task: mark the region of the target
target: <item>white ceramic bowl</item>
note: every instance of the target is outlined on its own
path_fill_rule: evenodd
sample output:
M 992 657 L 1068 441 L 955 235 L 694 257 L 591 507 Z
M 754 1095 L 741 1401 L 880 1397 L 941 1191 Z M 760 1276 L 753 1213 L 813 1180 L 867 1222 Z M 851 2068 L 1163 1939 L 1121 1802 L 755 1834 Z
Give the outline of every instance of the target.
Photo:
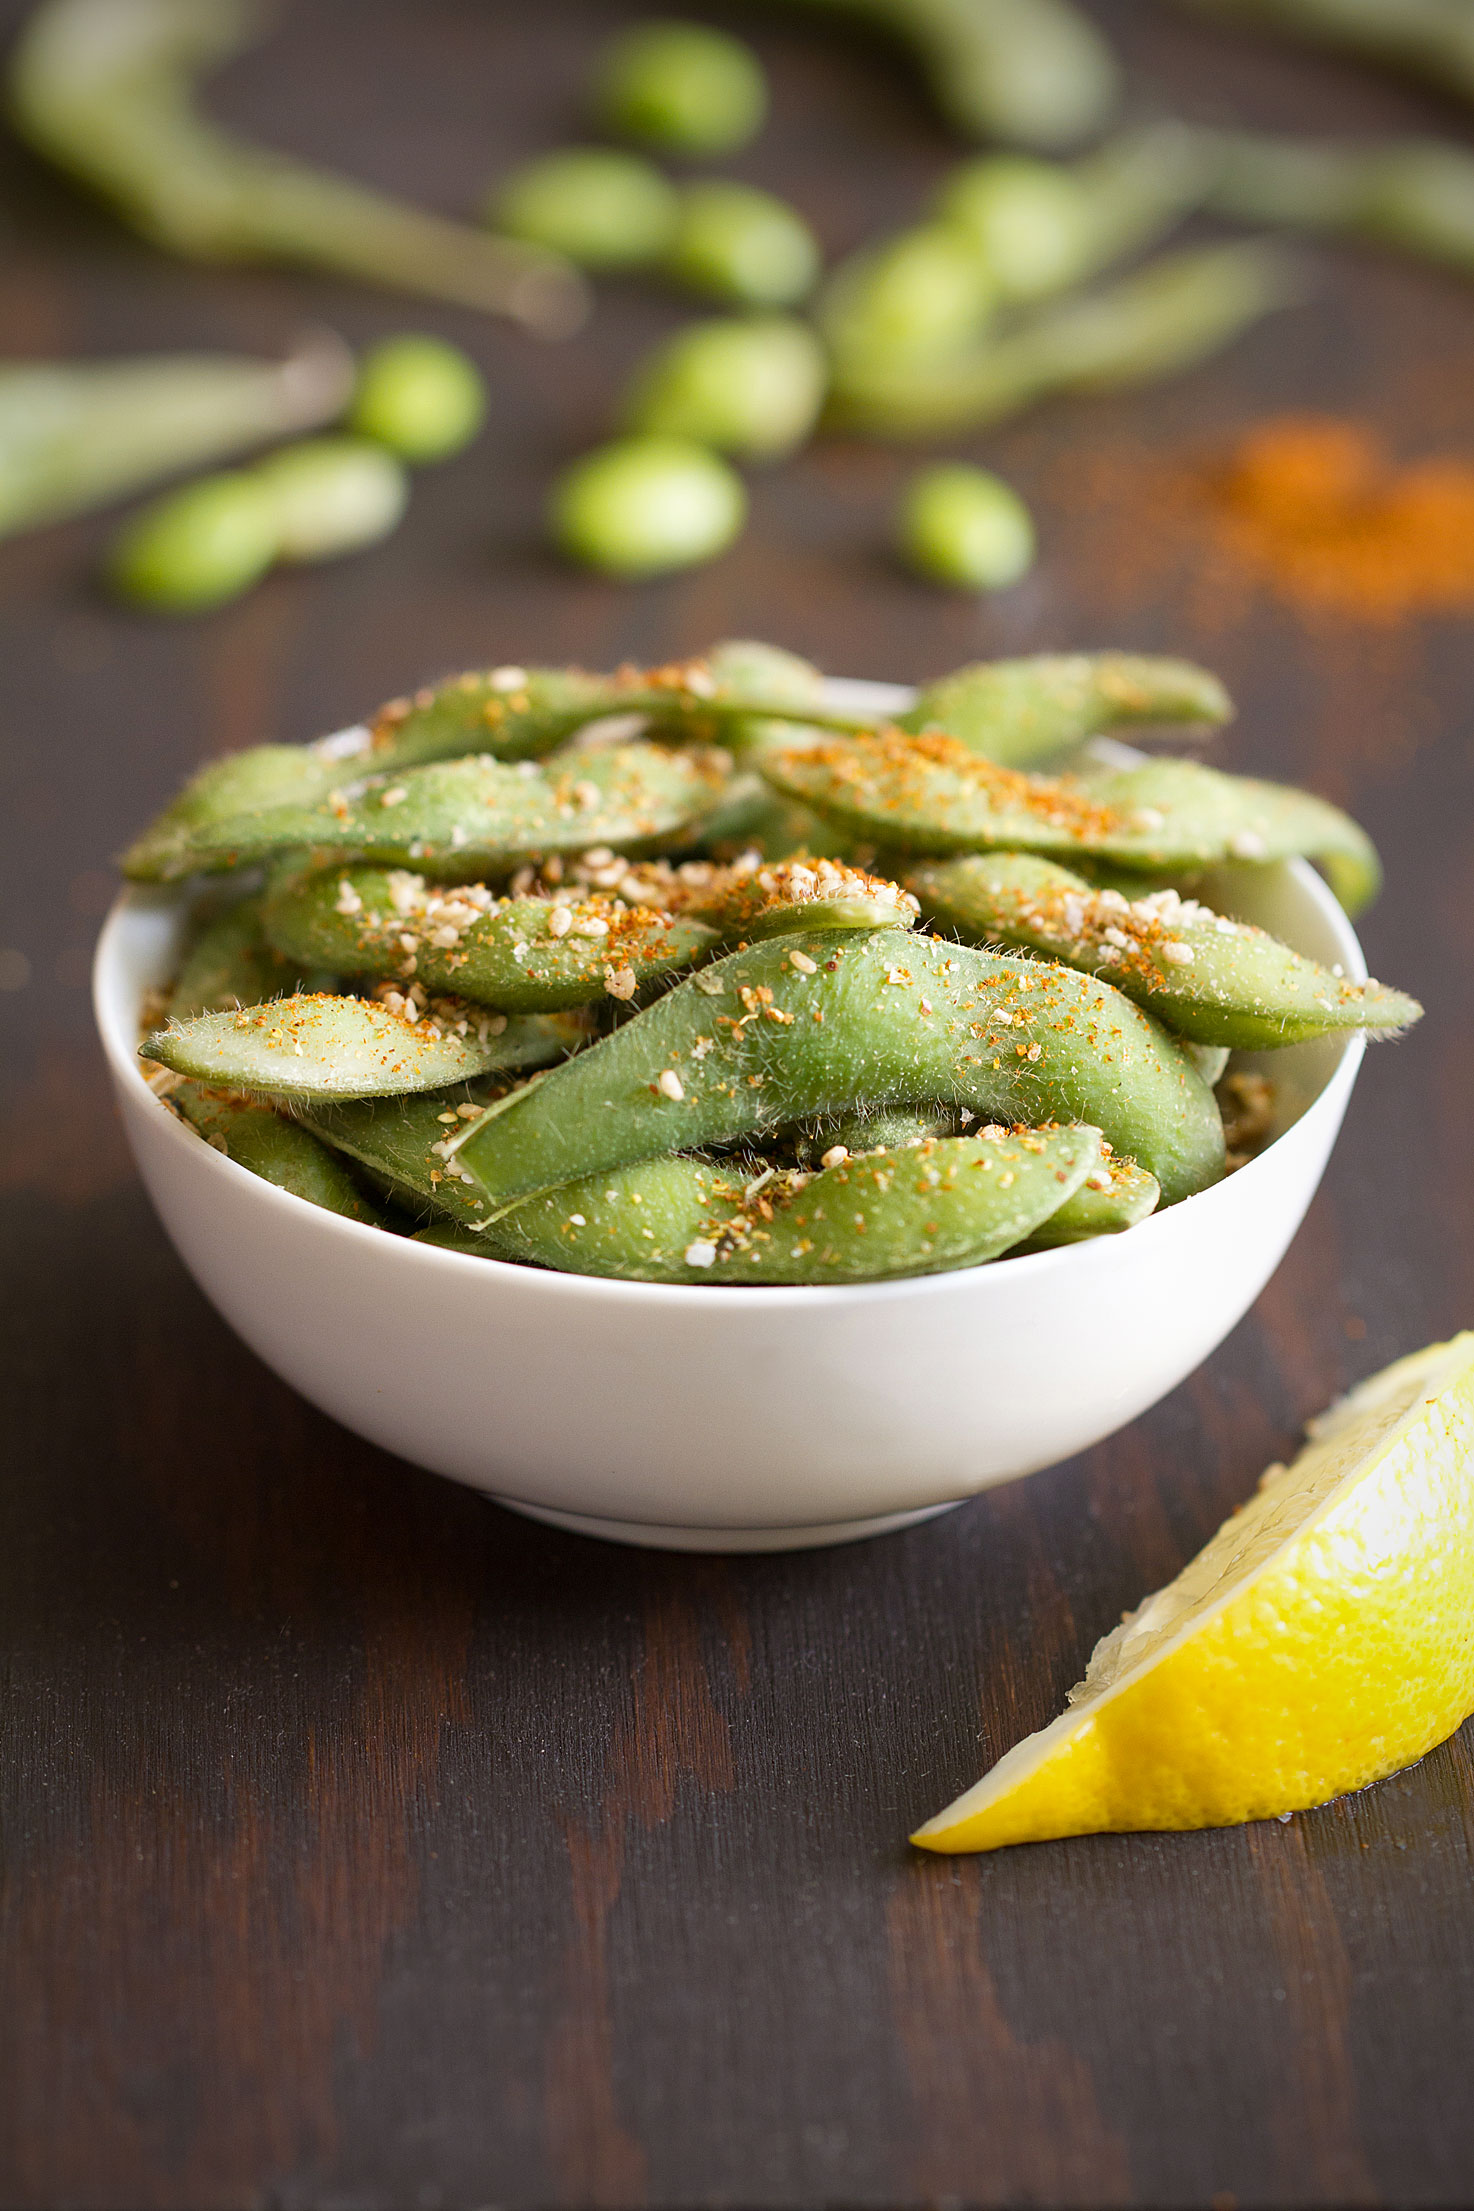
M 95 1013 L 134 1156 L 168 1235 L 201 1288 L 254 1352 L 312 1402 L 370 1441 L 542 1519 L 589 1534 L 685 1550 L 804 1548 L 897 1528 L 1080 1451 L 1129 1422 L 1184 1379 L 1238 1322 L 1278 1264 L 1317 1187 L 1361 1061 L 1361 1037 L 1305 1043 L 1260 1060 L 1278 1078 L 1279 1134 L 1262 1154 L 1223 1183 L 1117 1236 L 937 1277 L 846 1287 L 740 1289 L 631 1283 L 532 1270 L 414 1244 L 315 1207 L 265 1183 L 200 1141 L 146 1086 L 135 1054 L 142 996 L 174 973 L 188 910 L 180 891 L 129 890 L 114 906 L 97 945 Z M 1226 870 L 1209 896 L 1357 980 L 1367 971 L 1352 928 L 1313 869 Z M 888 686 L 835 685 L 836 693 L 891 712 L 910 697 Z

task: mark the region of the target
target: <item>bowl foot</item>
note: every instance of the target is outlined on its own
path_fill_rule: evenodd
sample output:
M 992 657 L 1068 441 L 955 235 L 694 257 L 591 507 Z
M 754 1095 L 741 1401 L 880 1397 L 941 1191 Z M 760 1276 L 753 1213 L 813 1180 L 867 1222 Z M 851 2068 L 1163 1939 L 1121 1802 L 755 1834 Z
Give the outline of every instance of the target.
M 756 1528 L 722 1528 L 666 1525 L 582 1515 L 532 1505 L 499 1494 L 490 1500 L 548 1525 L 595 1538 L 644 1547 L 691 1552 L 768 1552 L 805 1549 L 835 1545 L 901 1530 L 955 1509 L 962 1499 L 907 1512 L 817 1525 Z

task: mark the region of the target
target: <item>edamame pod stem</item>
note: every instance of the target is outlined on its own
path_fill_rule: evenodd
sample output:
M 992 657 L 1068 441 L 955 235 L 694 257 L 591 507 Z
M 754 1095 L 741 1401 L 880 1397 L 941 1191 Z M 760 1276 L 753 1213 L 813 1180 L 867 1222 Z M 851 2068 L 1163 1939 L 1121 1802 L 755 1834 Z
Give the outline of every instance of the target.
M 543 1064 L 566 1049 L 568 1031 L 537 1015 L 514 1019 L 453 1000 L 435 1000 L 427 1008 L 395 992 L 391 1004 L 325 994 L 303 994 L 236 1011 L 202 1015 L 149 1034 L 140 1046 L 140 1056 L 212 1086 L 305 1103 L 340 1098 L 383 1096 L 433 1089 L 489 1071 Z
M 1285 140 L 1259 133 L 1216 133 L 1220 172 L 1209 200 L 1214 210 L 1237 220 L 1359 237 L 1400 250 L 1468 275 L 1474 274 L 1474 156 L 1463 148 L 1432 140 L 1325 142 Z
M 170 1020 L 184 1020 L 199 1014 L 257 1005 L 303 986 L 314 991 L 330 988 L 333 976 L 316 972 L 321 962 L 302 963 L 281 957 L 268 943 L 262 929 L 260 899 L 244 899 L 207 923 L 188 950 L 169 997 L 167 1010 Z
M 1166 1032 L 1107 984 L 1040 961 L 983 953 L 892 929 L 864 936 L 793 934 L 737 952 L 684 981 L 611 1035 L 473 1123 L 453 1155 L 498 1208 L 543 1188 L 654 1156 L 739 1140 L 805 1117 L 894 1105 L 956 1105 L 1007 1124 L 1053 1120 L 1088 1123 L 1157 1176 L 1170 1203 L 1218 1179 L 1223 1167 L 1223 1133 L 1213 1096 Z
M 272 440 L 321 427 L 339 415 L 353 393 L 354 369 L 349 351 L 334 337 L 308 343 L 280 364 L 216 354 L 169 355 L 105 362 L 20 362 L 0 367 L 0 536 L 97 508 L 177 473 L 224 460 Z
M 194 869 L 193 849 L 204 832 L 241 814 L 274 806 L 313 805 L 358 775 L 391 773 L 468 753 L 510 762 L 546 756 L 591 722 L 629 713 L 651 718 L 664 733 L 692 739 L 745 730 L 750 715 L 787 714 L 794 705 L 834 727 L 866 726 L 864 716 L 825 714 L 818 697 L 823 681 L 811 665 L 779 649 L 745 642 L 718 646 L 708 658 L 602 677 L 578 669 L 534 670 L 510 666 L 466 673 L 384 706 L 368 721 L 305 746 L 258 745 L 203 767 L 123 857 L 124 872 L 138 880 L 167 880 Z
M 270 941 L 286 961 L 317 962 L 345 974 L 414 976 L 424 987 L 511 1012 L 536 1012 L 592 1004 L 607 994 L 629 1000 L 645 981 L 683 968 L 719 941 L 714 931 L 698 922 L 598 892 L 561 898 L 497 897 L 478 883 L 435 889 L 419 873 L 353 866 L 289 880 L 266 897 L 263 922 Z
M 297 849 L 348 855 L 455 879 L 514 867 L 531 856 L 601 845 L 630 847 L 668 841 L 696 827 L 718 804 L 726 778 L 726 755 L 681 752 L 642 744 L 569 753 L 543 767 L 527 761 L 513 767 L 482 756 L 440 762 L 395 776 L 381 773 L 317 802 L 275 805 L 201 821 L 166 839 L 150 833 L 124 857 L 124 872 L 135 880 L 174 880 L 191 873 L 230 870 Z
M 934 923 L 974 942 L 999 940 L 1036 949 L 1083 971 L 1101 974 L 1176 1033 L 1206 1045 L 1263 1051 L 1342 1029 L 1394 1032 L 1421 1017 L 1414 1000 L 1375 982 L 1350 982 L 1247 923 L 1234 921 L 1169 888 L 1130 901 L 1116 890 L 1096 888 L 1057 864 L 1025 853 L 996 852 L 922 865 L 906 879 Z
M 315 1136 L 266 1105 L 212 1089 L 192 1081 L 182 1081 L 167 1093 L 168 1103 L 214 1148 L 248 1171 L 306 1201 L 369 1225 L 384 1227 L 381 1214 L 354 1182 L 330 1148 Z
M 10 63 L 9 102 L 12 118 L 32 147 L 111 200 L 137 230 L 179 255 L 210 262 L 267 259 L 327 268 L 378 284 L 509 316 L 546 337 L 567 335 L 585 318 L 588 290 L 572 264 L 546 250 L 456 223 L 232 135 L 209 122 L 195 104 L 196 80 L 250 41 L 254 13 L 236 0 L 45 0 L 29 20 Z
M 837 1163 L 814 1174 L 771 1172 L 744 1178 L 730 1163 L 681 1157 L 648 1161 L 533 1197 L 499 1218 L 481 1237 L 455 1226 L 426 1231 L 422 1241 L 567 1271 L 643 1280 L 726 1286 L 855 1282 L 954 1270 L 994 1260 L 1050 1218 L 1099 1164 L 1101 1139 L 1095 1129 L 1077 1126 L 944 1139 Z
M 1103 1235 L 1121 1233 L 1148 1217 L 1156 1209 L 1160 1191 L 1154 1178 L 1132 1160 L 1119 1157 L 1103 1145 L 1101 1160 L 1060 1207 L 1015 1248 L 1015 1256 Z
M 1231 23 L 1285 33 L 1294 38 L 1391 65 L 1423 79 L 1442 92 L 1474 101 L 1474 18 L 1462 0 L 1178 0 L 1194 13 L 1211 15 Z
M 1255 242 L 1208 247 L 1165 256 L 1090 296 L 1050 305 L 997 337 L 955 354 L 898 363 L 877 355 L 866 363 L 848 355 L 838 364 L 830 412 L 837 424 L 889 437 L 927 439 L 1001 420 L 1054 393 L 1123 388 L 1164 378 L 1208 358 L 1268 312 L 1292 303 L 1299 292 L 1293 265 L 1278 249 Z
M 1025 767 L 1109 730 L 1167 723 L 1217 727 L 1232 718 L 1233 704 L 1218 678 L 1191 663 L 1162 657 L 1111 653 L 1044 655 L 967 666 L 924 687 L 897 726 L 908 731 L 940 729 L 983 756 L 1006 766 Z
M 479 1116 L 487 1104 L 509 1094 L 521 1078 L 488 1076 L 422 1094 L 293 1105 L 294 1118 L 329 1146 L 355 1160 L 384 1195 L 417 1216 L 432 1214 L 470 1223 L 486 1219 L 489 1208 L 478 1188 L 447 1157 L 456 1128 Z
M 1361 911 L 1380 887 L 1380 864 L 1365 831 L 1338 809 L 1309 793 L 1248 778 L 1229 776 L 1192 762 L 1165 759 L 1134 769 L 1056 777 L 1026 775 L 984 759 L 950 736 L 884 731 L 763 757 L 759 770 L 775 788 L 882 846 L 935 855 L 990 848 L 1098 858 L 1178 875 L 1230 860 L 1264 862 L 1303 854 L 1318 859 L 1347 912 Z
M 911 49 L 942 112 L 955 127 L 969 137 L 1054 150 L 1081 142 L 1101 127 L 1119 96 L 1119 73 L 1113 53 L 1093 23 L 1067 0 L 789 0 L 789 4 L 855 17 L 891 34 Z

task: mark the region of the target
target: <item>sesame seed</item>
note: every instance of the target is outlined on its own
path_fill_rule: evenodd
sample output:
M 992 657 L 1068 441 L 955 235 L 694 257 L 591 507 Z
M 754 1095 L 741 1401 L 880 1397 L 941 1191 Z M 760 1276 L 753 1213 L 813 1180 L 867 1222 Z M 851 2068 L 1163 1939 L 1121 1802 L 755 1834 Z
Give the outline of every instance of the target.
M 408 788 L 400 784 L 384 790 L 380 796 L 380 805 L 385 808 L 391 808 L 405 801 L 409 795 Z
M 817 963 L 800 950 L 792 950 L 788 956 L 790 965 L 798 972 L 805 975 L 811 975 L 817 972 Z
M 850 1155 L 847 1146 L 840 1144 L 833 1146 L 822 1155 L 821 1164 L 826 1169 L 841 1165 L 847 1161 Z
M 573 924 L 572 912 L 565 906 L 557 906 L 550 912 L 547 925 L 549 935 L 555 938 L 561 938 L 569 932 Z
M 679 1077 L 672 1069 L 665 1069 L 658 1078 L 657 1087 L 665 1097 L 675 1102 L 681 1102 L 686 1095 Z

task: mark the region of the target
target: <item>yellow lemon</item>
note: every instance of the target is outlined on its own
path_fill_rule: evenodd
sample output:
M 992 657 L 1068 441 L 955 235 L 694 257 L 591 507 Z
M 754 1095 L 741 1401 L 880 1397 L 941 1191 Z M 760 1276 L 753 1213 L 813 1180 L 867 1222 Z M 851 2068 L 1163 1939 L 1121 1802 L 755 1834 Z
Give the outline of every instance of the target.
M 1310 1424 L 1311 1440 L 1290 1467 L 1271 1466 L 1253 1497 L 1169 1586 L 1152 1594 L 1097 1646 L 1064 1715 L 1017 1745 L 980 1782 L 912 1836 L 922 1848 L 954 1854 L 1090 1832 L 1223 1826 L 1311 1807 L 1398 1771 L 1446 1739 L 1474 1709 L 1474 1332 L 1394 1362 Z

